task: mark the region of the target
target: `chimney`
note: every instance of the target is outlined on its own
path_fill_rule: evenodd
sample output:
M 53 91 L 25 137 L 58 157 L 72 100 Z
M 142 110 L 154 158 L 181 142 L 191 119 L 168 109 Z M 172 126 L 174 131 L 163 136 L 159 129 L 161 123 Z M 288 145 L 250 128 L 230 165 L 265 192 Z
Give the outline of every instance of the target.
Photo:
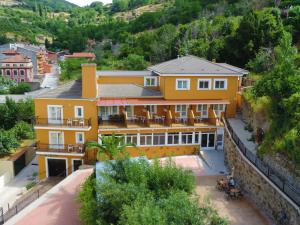
M 97 65 L 95 64 L 82 64 L 82 98 L 96 98 L 98 94 L 98 88 L 96 71 L 97 69 Z

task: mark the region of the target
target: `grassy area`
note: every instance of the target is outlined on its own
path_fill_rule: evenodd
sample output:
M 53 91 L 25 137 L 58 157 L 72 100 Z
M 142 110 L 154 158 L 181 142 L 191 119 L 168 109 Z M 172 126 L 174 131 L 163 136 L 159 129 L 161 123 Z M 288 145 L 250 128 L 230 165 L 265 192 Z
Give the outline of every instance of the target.
M 28 139 L 26 140 L 22 140 L 22 142 L 21 142 L 19 147 L 11 150 L 11 153 L 8 155 L 3 155 L 1 156 L 0 154 L 0 160 L 10 160 L 8 159 L 12 158 L 17 155 L 21 153 L 20 152 L 24 151 L 24 148 L 27 147 L 32 146 L 35 142 L 36 141 L 32 139 Z

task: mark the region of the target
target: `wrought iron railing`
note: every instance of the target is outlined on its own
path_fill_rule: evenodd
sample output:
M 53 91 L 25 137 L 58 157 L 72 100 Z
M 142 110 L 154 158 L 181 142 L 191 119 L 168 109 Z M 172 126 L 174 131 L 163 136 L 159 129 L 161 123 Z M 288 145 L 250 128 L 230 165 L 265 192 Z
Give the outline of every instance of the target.
M 232 138 L 235 143 L 239 148 L 244 156 L 261 172 L 277 187 L 290 198 L 290 200 L 294 202 L 296 205 L 300 207 L 300 190 L 299 190 L 292 184 L 286 179 L 280 175 L 273 169 L 268 166 L 264 161 L 257 157 L 255 153 L 247 148 L 240 139 L 234 131 L 231 126 L 227 119 L 224 119 L 227 128 L 230 133 Z
M 36 117 L 35 120 L 35 125 L 51 126 L 55 126 L 74 127 L 90 127 L 91 125 L 91 119 L 74 118 L 60 119 L 48 118 L 44 118 Z

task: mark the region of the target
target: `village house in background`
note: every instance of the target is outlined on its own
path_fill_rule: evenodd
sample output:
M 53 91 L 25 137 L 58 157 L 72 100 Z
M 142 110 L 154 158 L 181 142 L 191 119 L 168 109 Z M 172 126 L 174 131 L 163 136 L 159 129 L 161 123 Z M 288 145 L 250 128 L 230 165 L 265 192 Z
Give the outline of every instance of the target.
M 64 57 L 65 59 L 72 58 L 76 58 L 80 59 L 80 58 L 89 60 L 90 61 L 94 61 L 96 57 L 97 56 L 93 53 L 87 52 L 75 52 L 77 53 L 73 53 L 72 55 L 65 55 Z
M 0 48 L 0 60 L 7 57 L 8 56 L 2 53 L 11 50 L 13 50 L 20 54 L 21 54 L 31 59 L 33 67 L 33 73 L 34 77 L 40 77 L 45 75 L 45 73 L 49 73 L 51 70 L 51 66 L 48 61 L 48 53 L 44 46 L 40 45 L 41 46 L 23 44 L 21 43 L 17 43 L 13 44 L 9 44 L 1 45 Z
M 133 156 L 144 154 L 149 158 L 173 155 L 182 155 L 193 154 L 201 150 L 223 149 L 224 141 L 224 125 L 220 117 L 235 117 L 238 100 L 238 91 L 241 85 L 242 76 L 248 72 L 230 65 L 217 63 L 193 56 L 186 56 L 149 67 L 146 71 L 97 71 L 97 64 L 82 64 L 82 80 L 73 81 L 51 90 L 35 98 L 35 125 L 39 171 L 39 176 L 41 180 L 51 176 L 66 175 L 70 174 L 85 162 L 96 160 L 94 152 L 86 152 L 85 145 L 87 141 L 100 141 L 99 137 L 115 134 L 124 136 L 126 143 L 134 143 L 137 147 L 127 147 L 128 152 Z
M 33 66 L 32 62 L 30 58 L 21 54 L 14 50 L 9 50 L 2 52 L 6 57 L 7 58 L 0 59 L 0 75 L 1 75 L 17 82 L 33 82 L 34 77 L 33 74 Z

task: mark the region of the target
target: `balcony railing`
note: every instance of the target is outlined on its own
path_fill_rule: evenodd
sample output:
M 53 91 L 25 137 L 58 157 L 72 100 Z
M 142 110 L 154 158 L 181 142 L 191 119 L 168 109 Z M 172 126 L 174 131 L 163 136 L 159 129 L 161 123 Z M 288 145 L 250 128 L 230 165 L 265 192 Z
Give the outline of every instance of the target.
M 100 128 L 104 129 L 119 128 L 152 127 L 159 127 L 164 126 L 168 127 L 193 126 L 199 127 L 200 126 L 216 126 L 221 125 L 220 120 L 213 109 L 209 109 L 208 113 L 207 118 L 203 118 L 198 111 L 196 117 L 192 109 L 189 109 L 188 115 L 186 117 L 182 117 L 177 113 L 172 113 L 169 109 L 162 115 L 151 115 L 149 111 L 144 112 L 143 115 L 136 115 L 128 117 L 126 111 L 119 115 L 110 116 L 108 120 L 103 120 L 99 117 L 99 122 Z
M 75 144 L 77 145 L 68 144 L 64 145 L 60 144 L 51 144 L 37 143 L 37 151 L 42 152 L 48 152 L 65 153 L 85 153 L 85 145 L 83 144 Z
M 67 127 L 74 128 L 74 127 L 78 128 L 83 128 L 90 127 L 91 125 L 91 119 L 72 118 L 64 119 L 43 118 L 42 118 L 36 117 L 35 120 L 35 125 L 38 126 L 53 126 L 57 127 L 58 126 L 63 127 Z

